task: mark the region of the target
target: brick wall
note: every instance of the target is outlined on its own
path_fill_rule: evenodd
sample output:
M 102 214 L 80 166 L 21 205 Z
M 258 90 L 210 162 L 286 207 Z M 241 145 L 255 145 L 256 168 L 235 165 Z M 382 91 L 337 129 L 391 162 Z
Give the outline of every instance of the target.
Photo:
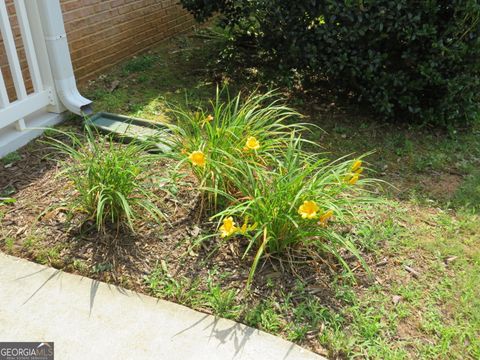
M 194 23 L 193 18 L 178 5 L 178 0 L 62 0 L 64 19 L 70 46 L 72 59 L 77 79 L 81 81 L 92 77 L 104 71 L 115 63 L 150 48 L 155 44 L 171 36 L 191 29 Z
M 163 40 L 180 33 L 189 31 L 194 23 L 193 18 L 178 5 L 178 0 L 61 0 L 62 10 L 70 48 L 71 55 L 77 81 L 81 83 L 103 72 L 115 64 L 135 54 L 145 51 Z M 13 0 L 6 0 L 15 34 L 24 73 L 24 77 L 28 78 L 28 72 L 21 42 L 19 38 L 19 32 L 14 13 Z M 0 40 L 0 65 L 7 82 L 10 75 L 3 45 Z M 9 90 L 11 97 L 13 90 L 10 83 Z

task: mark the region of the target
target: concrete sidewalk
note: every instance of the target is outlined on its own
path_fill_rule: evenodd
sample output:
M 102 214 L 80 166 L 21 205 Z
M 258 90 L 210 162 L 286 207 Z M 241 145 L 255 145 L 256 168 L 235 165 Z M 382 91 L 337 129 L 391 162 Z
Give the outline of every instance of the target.
M 157 360 L 244 359 L 266 360 L 275 359 L 325 359 L 291 343 L 265 333 L 228 320 L 219 319 L 176 304 L 156 299 L 86 278 L 70 274 L 0 253 L 0 341 L 53 341 L 55 345 L 55 359 L 61 360 L 80 359 L 84 360 L 109 359 L 153 359 Z

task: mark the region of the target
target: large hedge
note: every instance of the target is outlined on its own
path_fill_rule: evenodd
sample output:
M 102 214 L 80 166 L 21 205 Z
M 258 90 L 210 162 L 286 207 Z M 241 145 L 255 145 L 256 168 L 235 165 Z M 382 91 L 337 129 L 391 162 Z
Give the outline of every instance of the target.
M 237 38 L 254 40 L 262 54 L 273 60 L 281 70 L 295 69 L 308 77 L 326 77 L 334 84 L 344 87 L 356 94 L 358 99 L 369 103 L 377 112 L 385 117 L 408 120 L 413 117 L 446 124 L 458 121 L 470 121 L 477 116 L 479 108 L 480 80 L 480 2 L 476 0 L 426 0 L 420 1 L 406 0 L 181 0 L 184 7 L 193 13 L 198 20 L 202 21 L 217 13 L 221 14 L 223 26 L 231 31 Z

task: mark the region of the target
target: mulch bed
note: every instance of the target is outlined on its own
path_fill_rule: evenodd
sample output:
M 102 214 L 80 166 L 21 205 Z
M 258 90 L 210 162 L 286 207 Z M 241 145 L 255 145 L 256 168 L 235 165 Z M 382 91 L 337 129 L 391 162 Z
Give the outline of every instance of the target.
M 101 233 L 89 222 L 84 223 L 81 215 L 70 218 L 67 205 L 75 196 L 75 190 L 58 174 L 60 170 L 51 149 L 39 139 L 19 152 L 22 159 L 0 168 L 0 194 L 7 195 L 15 199 L 15 203 L 3 206 L 2 238 L 14 238 L 14 254 L 37 261 L 38 250 L 42 253 L 46 250 L 55 248 L 60 249 L 60 257 L 43 259 L 54 267 L 74 272 L 80 272 L 71 265 L 78 259 L 88 266 L 80 273 L 109 282 L 118 283 L 140 292 L 144 289 L 143 278 L 162 260 L 179 258 L 187 249 L 181 243 L 191 235 L 199 232 L 199 228 L 194 223 L 199 202 L 198 193 L 194 190 L 195 182 L 193 177 L 184 178 L 175 199 L 166 194 L 159 194 L 162 198 L 162 209 L 167 213 L 170 223 L 160 224 L 152 222 L 136 222 L 136 233 L 123 229 L 109 229 Z M 159 159 L 153 170 L 162 173 L 169 165 L 167 161 Z M 111 246 L 114 239 L 118 246 Z M 107 271 L 98 271 L 99 268 Z
M 251 257 L 241 259 L 247 244 L 240 239 L 230 239 L 227 243 L 213 237 L 198 244 L 194 242 L 202 234 L 215 232 L 215 225 L 204 218 L 199 218 L 200 202 L 194 178 L 187 176 L 174 199 L 164 193 L 163 198 L 170 222 L 161 225 L 149 222 L 138 223 L 136 234 L 123 230 L 119 235 L 115 229 L 100 234 L 91 223 L 81 223 L 81 217 L 69 218 L 66 205 L 75 195 L 74 191 L 59 174 L 60 169 L 52 157 L 52 150 L 39 139 L 19 151 L 21 158 L 10 166 L 0 165 L 0 197 L 7 195 L 17 199 L 15 203 L 3 205 L 0 209 L 3 214 L 0 231 L 0 250 L 70 272 L 118 285 L 140 292 L 149 293 L 149 289 L 145 282 L 145 277 L 161 264 L 167 267 L 169 273 L 173 278 L 206 279 L 214 268 L 220 276 L 214 280 L 226 288 L 237 289 L 238 302 L 252 302 L 273 297 L 271 292 L 286 293 L 295 287 L 299 278 L 305 284 L 307 291 L 319 298 L 324 305 L 334 309 L 341 306 L 333 295 L 331 269 L 336 266 L 332 259 L 321 260 L 295 255 L 295 269 L 288 266 L 288 260 L 269 257 L 259 265 L 251 292 L 247 294 L 244 290 L 252 261 Z M 352 258 L 352 268 L 356 269 L 361 284 L 370 284 L 371 280 Z M 158 172 L 164 172 L 167 167 L 173 165 L 165 160 L 159 160 L 157 167 Z M 312 335 L 312 341 L 302 344 L 319 352 L 318 345 Z M 118 245 L 113 250 L 111 244 L 112 237 L 116 237 Z M 13 239 L 13 246 L 7 246 L 7 239 Z M 267 284 L 273 281 L 276 285 L 274 289 Z M 52 248 L 58 255 L 52 255 Z

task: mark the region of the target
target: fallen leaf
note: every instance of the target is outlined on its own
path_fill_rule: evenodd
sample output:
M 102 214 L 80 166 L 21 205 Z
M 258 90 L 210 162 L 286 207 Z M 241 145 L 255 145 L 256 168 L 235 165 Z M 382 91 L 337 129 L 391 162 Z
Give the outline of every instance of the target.
M 396 295 L 395 294 L 392 298 L 392 302 L 395 306 L 398 305 L 399 302 L 403 299 L 402 296 Z
M 120 82 L 119 80 L 114 80 L 111 84 L 108 90 L 111 93 L 112 92 L 119 86 Z
M 195 226 L 191 229 L 190 234 L 191 236 L 195 238 L 196 237 L 200 234 L 201 230 L 198 226 Z
M 457 256 L 450 256 L 445 259 L 445 263 L 448 265 L 450 263 L 454 261 L 459 257 Z
M 420 273 L 411 267 L 406 265 L 405 264 L 404 268 L 406 271 L 410 273 L 413 277 L 418 278 L 420 275 Z

